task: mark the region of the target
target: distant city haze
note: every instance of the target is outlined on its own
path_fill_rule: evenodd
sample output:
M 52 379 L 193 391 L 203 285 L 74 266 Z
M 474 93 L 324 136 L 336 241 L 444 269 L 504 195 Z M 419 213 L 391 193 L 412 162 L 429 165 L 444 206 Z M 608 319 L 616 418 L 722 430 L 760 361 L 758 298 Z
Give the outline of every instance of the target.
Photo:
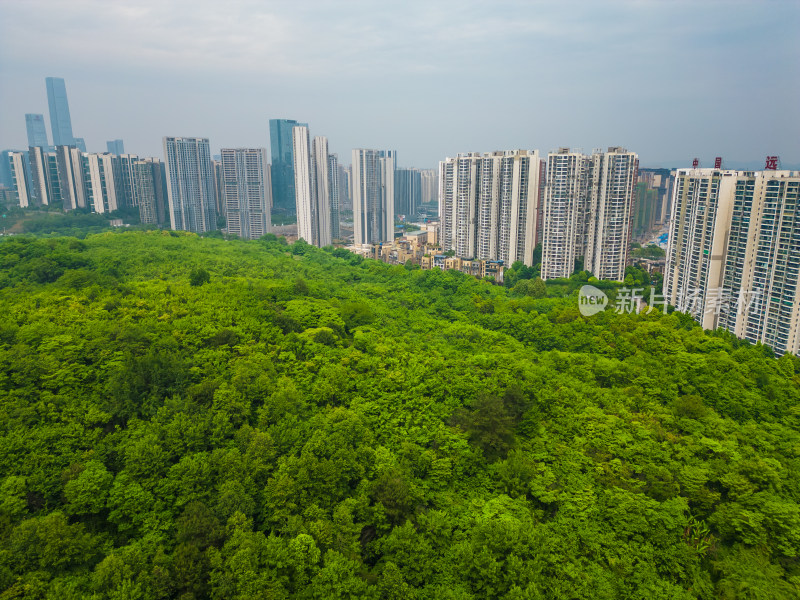
M 528 149 L 582 148 L 584 152 L 620 145 L 638 153 L 642 166 L 689 166 L 695 156 L 707 167 L 720 155 L 731 168 L 763 168 L 764 156 L 779 155 L 784 167 L 797 168 L 800 163 L 799 3 L 795 1 L 543 2 L 282 2 L 140 1 L 133 4 L 90 0 L 75 2 L 33 0 L 1 3 L 0 25 L 0 150 L 27 148 L 26 115 L 49 115 L 45 77 L 64 78 L 74 133 L 85 139 L 88 152 L 105 152 L 108 140 L 123 140 L 126 152 L 163 158 L 163 136 L 208 137 L 212 156 L 229 147 L 270 148 L 269 119 L 295 119 L 329 140 L 329 151 L 349 158 L 353 148 L 396 148 L 398 166 L 429 168 L 458 152 Z

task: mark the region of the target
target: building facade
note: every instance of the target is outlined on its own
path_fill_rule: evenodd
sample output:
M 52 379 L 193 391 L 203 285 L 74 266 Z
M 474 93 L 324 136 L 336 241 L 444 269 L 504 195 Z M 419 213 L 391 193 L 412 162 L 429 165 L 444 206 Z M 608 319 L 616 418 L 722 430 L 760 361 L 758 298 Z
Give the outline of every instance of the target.
M 338 155 L 334 153 L 328 155 L 329 196 L 330 202 L 331 237 L 333 241 L 341 238 L 340 223 L 341 217 L 342 191 L 342 172 L 339 164 Z
M 94 212 L 99 213 L 113 212 L 119 208 L 114 173 L 114 164 L 113 155 L 109 153 L 92 153 L 84 155 L 84 162 L 83 166 L 84 180 L 87 190 L 87 202 Z
M 170 226 L 173 230 L 183 230 L 201 233 L 217 229 L 212 170 L 209 148 L 209 140 L 205 138 L 165 137 L 163 141 L 168 183 L 168 195 Z
M 287 215 L 294 214 L 296 210 L 293 139 L 293 128 L 297 126 L 308 127 L 309 124 L 287 119 L 270 119 L 269 124 L 270 136 L 271 168 L 273 208 L 276 213 Z
M 293 131 L 295 184 L 298 237 L 315 246 L 321 247 L 332 244 L 332 212 L 330 196 L 331 190 L 330 163 L 327 137 L 315 136 L 311 141 L 308 126 L 296 126 Z
M 53 146 L 66 146 L 75 145 L 65 83 L 64 78 L 48 77 L 46 81 L 51 127 L 53 142 Z
M 756 172 L 693 168 L 677 170 L 673 189 L 672 218 L 664 279 L 664 298 L 678 310 L 689 313 L 706 329 L 724 328 L 741 338 L 770 345 L 777 354 L 800 352 L 800 192 L 800 171 L 770 171 Z
M 589 205 L 584 269 L 590 272 L 599 279 L 620 281 L 624 279 L 630 247 L 636 194 L 635 189 L 638 171 L 638 155 L 620 147 L 610 147 L 606 153 L 596 152 L 592 154 L 592 173 L 590 201 Z
M 124 143 L 122 139 L 117 139 L 106 142 L 107 148 L 108 153 L 116 155 L 120 155 L 125 154 L 124 147 Z
M 26 128 L 29 147 L 41 147 L 50 150 L 44 117 L 42 114 L 25 114 L 26 124 Z
M 440 163 L 439 180 L 441 243 L 443 251 L 453 250 L 459 258 L 485 260 L 499 260 L 510 266 L 516 260 L 532 266 L 534 249 L 538 242 L 536 230 L 539 206 L 540 157 L 537 150 L 515 150 L 502 152 L 460 154 L 455 158 L 448 158 Z
M 269 186 L 268 167 L 265 148 L 226 148 L 221 150 L 221 176 L 220 180 L 222 201 L 225 213 L 227 233 L 246 239 L 258 239 L 270 231 L 271 222 L 270 218 L 271 190 Z
M 638 155 L 619 147 L 610 147 L 606 153 L 596 149 L 590 156 L 564 147 L 548 155 L 545 190 L 542 208 L 542 279 L 569 277 L 580 265 L 599 279 L 620 281 L 624 279 L 631 239 L 638 167 Z
M 419 169 L 409 168 L 395 168 L 395 213 L 397 217 L 401 215 L 408 219 L 413 219 L 417 213 L 421 202 L 421 189 L 422 185 L 421 172 Z
M 360 245 L 394 240 L 394 179 L 396 155 L 394 151 L 386 151 L 371 149 L 353 149 L 352 154 L 352 193 L 354 228 L 354 242 Z
M 33 188 L 31 184 L 32 179 L 28 169 L 28 158 L 24 152 L 8 151 L 8 157 L 13 189 L 15 189 L 20 207 L 27 208 L 35 203 L 35 196 Z

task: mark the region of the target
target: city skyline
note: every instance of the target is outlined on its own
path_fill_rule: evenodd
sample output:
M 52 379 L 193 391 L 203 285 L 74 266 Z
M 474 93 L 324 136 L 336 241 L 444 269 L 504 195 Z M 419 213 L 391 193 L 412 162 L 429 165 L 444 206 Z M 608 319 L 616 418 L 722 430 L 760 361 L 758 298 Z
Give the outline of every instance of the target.
M 89 152 L 101 152 L 106 140 L 119 136 L 136 154 L 159 156 L 161 138 L 167 133 L 199 134 L 210 139 L 213 154 L 221 147 L 261 147 L 269 145 L 268 119 L 290 118 L 327 132 L 331 151 L 347 157 L 357 147 L 393 147 L 399 150 L 403 167 L 433 168 L 441 158 L 466 150 L 480 152 L 535 146 L 545 153 L 563 145 L 586 149 L 618 145 L 637 148 L 643 166 L 687 166 L 695 156 L 710 167 L 715 156 L 724 156 L 727 166 L 757 168 L 766 155 L 779 155 L 788 169 L 800 163 L 800 138 L 793 110 L 800 97 L 800 82 L 791 75 L 800 46 L 791 29 L 800 13 L 797 3 L 645 3 L 639 2 L 579 3 L 567 8 L 538 3 L 405 5 L 401 7 L 302 5 L 257 7 L 232 2 L 218 24 L 211 4 L 193 2 L 191 18 L 182 4 L 159 6 L 145 1 L 134 8 L 88 2 L 78 5 L 37 1 L 5 6 L 0 31 L 0 59 L 6 83 L 0 91 L 0 149 L 25 149 L 24 115 L 48 113 L 43 78 L 56 75 L 68 81 L 72 126 L 86 138 Z M 487 102 L 501 104 L 509 97 L 527 97 L 531 110 L 510 117 L 482 110 Z M 49 33 L 28 52 L 9 58 L 35 30 Z M 746 134 L 729 123 L 756 118 L 761 127 Z M 454 94 L 464 76 L 474 80 L 469 93 Z M 91 45 L 107 48 L 107 53 L 86 52 Z M 236 112 L 219 110 L 235 102 Z M 170 26 L 174 35 L 160 35 Z

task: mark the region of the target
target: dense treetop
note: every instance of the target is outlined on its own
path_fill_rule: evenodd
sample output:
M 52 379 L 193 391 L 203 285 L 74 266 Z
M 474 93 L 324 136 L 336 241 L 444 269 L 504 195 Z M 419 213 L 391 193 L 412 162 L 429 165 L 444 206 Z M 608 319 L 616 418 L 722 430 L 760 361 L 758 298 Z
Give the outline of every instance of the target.
M 272 237 L 249 243 L 152 231 L 99 233 L 80 239 L 12 237 L 0 241 L 0 591 L 0 598 L 104 599 L 399 598 L 407 599 L 715 598 L 790 599 L 800 595 L 800 360 L 736 340 L 730 334 L 702 332 L 687 315 L 579 314 L 575 297 L 543 298 L 542 286 L 519 271 L 510 290 L 454 272 L 423 271 L 361 259 L 346 251 L 287 244 Z

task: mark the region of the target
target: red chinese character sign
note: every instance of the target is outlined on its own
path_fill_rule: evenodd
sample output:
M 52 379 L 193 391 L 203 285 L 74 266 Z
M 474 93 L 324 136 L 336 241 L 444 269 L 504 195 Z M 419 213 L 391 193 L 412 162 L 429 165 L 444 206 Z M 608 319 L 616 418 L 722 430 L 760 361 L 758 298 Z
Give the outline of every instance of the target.
M 717 157 L 715 158 L 714 167 L 716 169 L 721 169 L 722 167 L 722 157 Z
M 764 169 L 767 170 L 778 170 L 779 166 L 780 160 L 778 156 L 766 156 L 766 163 Z
M 692 164 L 692 168 L 696 168 L 695 169 L 699 167 L 700 162 L 698 158 L 694 158 Z

